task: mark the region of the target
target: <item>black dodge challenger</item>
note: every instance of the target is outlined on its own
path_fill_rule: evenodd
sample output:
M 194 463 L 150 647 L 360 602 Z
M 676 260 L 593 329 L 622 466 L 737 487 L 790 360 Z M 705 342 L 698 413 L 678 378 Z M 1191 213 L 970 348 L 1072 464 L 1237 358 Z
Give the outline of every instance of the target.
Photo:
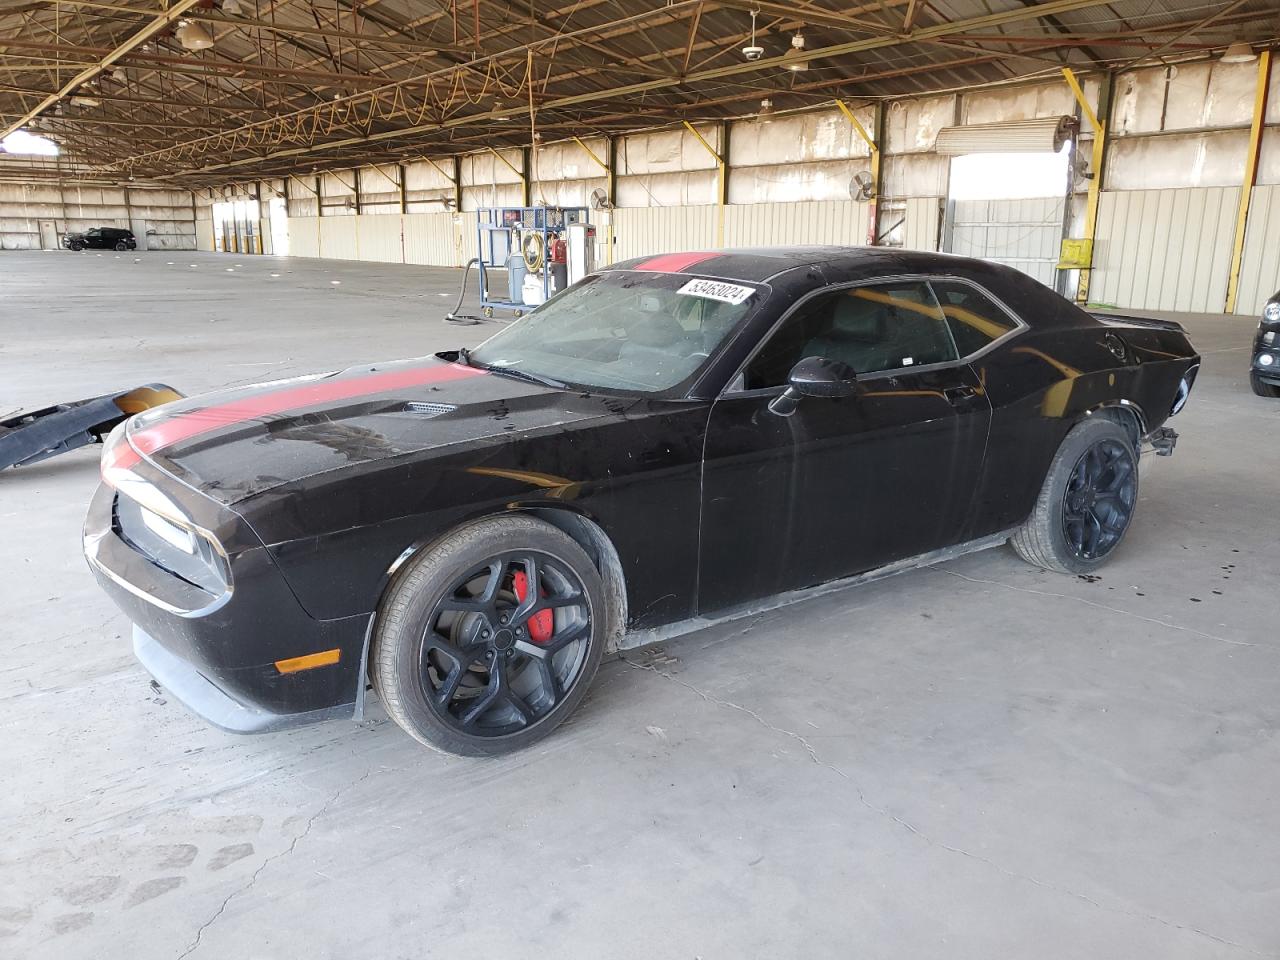
M 1090 572 L 1114 553 L 1134 515 L 1143 446 L 1170 453 L 1176 435 L 1163 423 L 1186 402 L 1200 359 L 1177 323 L 1090 315 L 1026 276 L 990 262 L 877 248 L 805 247 L 670 254 L 622 263 L 584 279 L 476 348 L 184 399 L 130 418 L 108 437 L 83 540 L 92 571 L 133 622 L 136 656 L 170 692 L 217 726 L 247 733 L 330 716 L 361 717 L 368 680 L 396 722 L 424 743 L 461 754 L 497 754 L 546 735 L 582 701 L 603 654 L 631 633 L 757 605 L 775 595 L 1009 540 L 1024 559 L 1053 571 Z

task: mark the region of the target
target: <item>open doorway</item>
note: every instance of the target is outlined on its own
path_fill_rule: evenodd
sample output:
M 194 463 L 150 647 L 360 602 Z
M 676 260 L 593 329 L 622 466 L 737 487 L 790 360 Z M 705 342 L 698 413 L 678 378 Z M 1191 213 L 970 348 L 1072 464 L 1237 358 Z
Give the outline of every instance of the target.
M 271 240 L 271 252 L 278 256 L 289 256 L 289 237 L 287 217 L 287 208 L 285 199 L 278 197 L 272 197 L 269 202 L 268 208 Z
M 259 203 L 254 200 L 219 201 L 213 204 L 213 218 L 215 247 L 217 251 L 247 254 L 260 254 L 262 250 L 259 234 Z
M 1064 230 L 1071 151 L 1069 143 L 1056 153 L 976 153 L 953 157 L 943 233 L 943 249 L 948 252 L 1006 263 L 1056 290 L 1061 283 L 1056 265 Z

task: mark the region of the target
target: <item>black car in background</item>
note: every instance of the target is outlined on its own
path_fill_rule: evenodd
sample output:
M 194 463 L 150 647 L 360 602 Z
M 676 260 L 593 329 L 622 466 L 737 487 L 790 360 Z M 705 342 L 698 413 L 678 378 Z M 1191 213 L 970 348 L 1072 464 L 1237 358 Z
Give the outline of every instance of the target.
M 63 246 L 74 251 L 85 249 L 113 249 L 117 251 L 136 250 L 137 244 L 134 234 L 128 229 L 112 227 L 95 227 L 83 233 L 66 233 L 63 238 Z
M 1251 388 L 1256 395 L 1271 398 L 1280 398 L 1280 292 L 1276 292 L 1264 306 L 1253 348 L 1250 373 Z
M 391 717 L 420 741 L 459 754 L 496 754 L 532 743 L 580 704 L 605 650 L 737 610 L 779 594 L 1007 542 L 1030 564 L 1075 575 L 1097 569 L 1119 546 L 1138 506 L 1139 449 L 1171 452 L 1175 436 L 1163 423 L 1186 402 L 1200 359 L 1176 322 L 1091 315 L 1015 269 L 976 260 L 879 248 L 792 247 L 668 254 L 616 264 L 577 283 L 477 347 L 176 401 L 132 417 L 105 441 L 101 483 L 85 520 L 84 551 L 100 583 L 133 622 L 135 655 L 171 693 L 218 726 L 247 733 L 329 716 L 361 716 L 368 678 Z

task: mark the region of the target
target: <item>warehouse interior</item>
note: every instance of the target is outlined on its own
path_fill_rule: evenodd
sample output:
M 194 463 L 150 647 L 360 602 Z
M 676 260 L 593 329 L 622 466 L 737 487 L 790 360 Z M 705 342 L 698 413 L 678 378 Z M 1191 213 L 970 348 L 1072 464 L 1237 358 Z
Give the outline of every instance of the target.
M 0 752 L 11 783 L 0 805 L 0 953 L 13 957 L 436 956 L 456 949 L 521 956 L 1235 957 L 1280 955 L 1276 794 L 1279 784 L 1274 501 L 1279 404 L 1249 391 L 1250 342 L 1280 278 L 1280 12 L 1272 0 L 806 0 L 577 0 L 552 7 L 478 0 L 0 0 L 0 416 L 162 381 L 187 395 L 477 345 L 554 290 L 549 261 L 540 292 L 513 278 L 519 250 L 495 209 L 572 210 L 588 268 L 654 254 L 791 244 L 861 245 L 956 254 L 1008 264 L 1082 306 L 1181 322 L 1204 360 L 1175 457 L 1143 465 L 1139 517 L 1117 557 L 1095 578 L 1032 570 L 1002 547 L 711 624 L 607 660 L 583 708 L 557 733 L 526 752 L 483 762 L 428 752 L 399 733 L 375 700 L 363 718 L 238 739 L 187 715 L 132 657 L 128 620 L 96 589 L 81 552 L 81 523 L 99 476 L 96 446 L 0 473 L 3 591 Z M 96 227 L 131 231 L 137 246 L 80 249 L 75 240 Z

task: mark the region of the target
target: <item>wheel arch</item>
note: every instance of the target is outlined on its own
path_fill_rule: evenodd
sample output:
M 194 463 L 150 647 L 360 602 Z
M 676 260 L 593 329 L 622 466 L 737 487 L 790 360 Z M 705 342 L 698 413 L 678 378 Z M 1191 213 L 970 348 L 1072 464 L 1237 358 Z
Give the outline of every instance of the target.
M 1089 417 L 1096 417 L 1113 421 L 1123 428 L 1129 436 L 1135 451 L 1140 451 L 1142 439 L 1148 433 L 1148 419 L 1139 404 L 1127 399 L 1116 399 L 1096 406 L 1088 410 L 1080 422 Z
M 434 536 L 419 539 L 407 546 L 386 571 L 366 628 L 357 684 L 354 719 L 358 720 L 363 718 L 368 679 L 371 644 L 383 600 L 412 559 L 466 528 L 494 519 L 515 515 L 525 515 L 542 521 L 566 534 L 581 546 L 600 573 L 608 606 L 604 652 L 609 653 L 618 649 L 626 628 L 628 612 L 625 574 L 618 552 L 611 539 L 598 523 L 586 515 L 565 506 L 519 505 L 506 510 L 471 517 Z

